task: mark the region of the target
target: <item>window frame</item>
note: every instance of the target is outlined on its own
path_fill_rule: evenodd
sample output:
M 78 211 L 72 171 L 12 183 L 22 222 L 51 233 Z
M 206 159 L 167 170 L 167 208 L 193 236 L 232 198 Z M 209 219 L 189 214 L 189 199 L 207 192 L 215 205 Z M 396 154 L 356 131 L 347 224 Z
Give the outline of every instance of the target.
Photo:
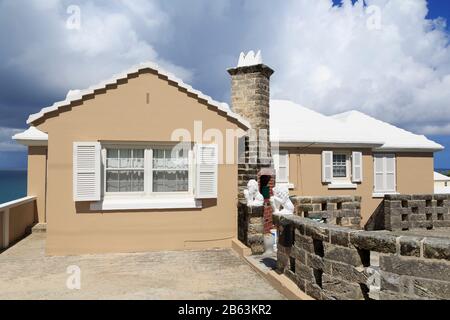
M 153 151 L 156 149 L 167 149 L 176 147 L 178 143 L 153 143 L 149 144 L 131 143 L 102 143 L 101 148 L 102 176 L 102 198 L 147 198 L 170 197 L 184 197 L 186 196 L 193 197 L 195 193 L 194 191 L 195 181 L 195 169 L 193 153 L 193 143 L 187 143 L 186 147 L 188 150 L 188 191 L 172 192 L 153 192 Z M 106 171 L 109 170 L 115 171 L 112 169 L 107 169 L 107 149 L 144 149 L 144 192 L 106 192 Z
M 398 186 L 397 183 L 397 155 L 394 153 L 373 153 L 373 161 L 374 181 L 374 185 L 373 189 L 375 194 L 393 194 L 397 193 Z M 377 174 L 381 173 L 383 176 L 383 184 L 385 188 L 387 185 L 387 178 L 388 174 L 393 174 L 394 178 L 394 189 L 392 190 L 384 189 L 386 190 L 377 189 Z M 376 161 L 377 157 L 383 159 L 383 167 L 384 171 L 382 172 L 378 172 L 376 166 Z M 387 158 L 393 158 L 394 165 L 393 172 L 387 172 Z
M 351 161 L 351 157 L 349 152 L 344 152 L 340 151 L 340 152 L 333 151 L 332 168 L 332 179 L 333 183 L 340 183 L 344 182 L 347 183 L 351 183 L 351 178 L 352 180 L 351 173 L 351 167 L 352 169 Z M 334 158 L 336 156 L 345 156 L 346 160 L 346 176 L 344 177 L 335 177 L 334 174 L 334 168 L 335 166 L 334 161 L 335 163 Z

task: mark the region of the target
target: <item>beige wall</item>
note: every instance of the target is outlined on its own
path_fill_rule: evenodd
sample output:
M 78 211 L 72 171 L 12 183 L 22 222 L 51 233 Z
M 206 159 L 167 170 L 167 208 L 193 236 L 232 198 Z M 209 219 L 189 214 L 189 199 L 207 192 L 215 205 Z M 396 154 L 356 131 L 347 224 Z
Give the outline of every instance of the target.
M 29 233 L 30 229 L 35 225 L 37 221 L 36 202 L 32 201 L 18 206 L 10 209 L 9 222 L 9 239 L 10 245 L 20 240 Z
M 374 175 L 372 150 L 365 149 L 352 149 L 347 151 L 359 151 L 363 152 L 363 183 L 359 184 L 357 190 L 330 190 L 327 185 L 322 184 L 322 149 L 315 148 L 305 149 L 289 148 L 290 156 L 290 182 L 294 184 L 294 189 L 290 194 L 302 196 L 316 196 L 357 195 L 362 197 L 362 208 L 363 224 L 366 224 L 369 219 L 381 203 L 382 199 L 377 198 L 373 198 Z M 425 154 L 397 153 L 397 176 L 398 192 L 406 194 L 428 194 L 433 193 L 433 154 Z
M 217 200 L 205 201 L 203 210 L 167 210 L 115 212 L 90 212 L 88 203 L 77 204 L 73 201 L 72 180 L 72 154 L 73 142 L 90 141 L 169 142 L 174 129 L 181 128 L 188 129 L 193 136 L 194 121 L 203 121 L 203 130 L 218 129 L 225 135 L 225 129 L 237 129 L 237 125 L 180 90 L 172 85 L 152 74 L 144 74 L 116 88 L 87 100 L 81 105 L 66 109 L 71 111 L 58 114 L 37 125 L 39 129 L 49 133 L 47 192 L 47 253 L 51 255 L 109 252 L 133 252 L 153 250 L 173 250 L 199 248 L 230 247 L 232 238 L 236 237 L 237 231 L 237 165 L 219 165 L 219 196 Z M 150 93 L 150 104 L 146 103 L 146 93 Z
M 38 223 L 46 223 L 46 216 L 45 212 L 46 206 L 46 182 L 47 160 L 47 147 L 29 147 L 28 154 L 28 196 L 37 196 L 37 205 Z
M 0 251 L 2 250 L 3 246 L 3 214 L 4 214 L 1 210 L 0 213 Z

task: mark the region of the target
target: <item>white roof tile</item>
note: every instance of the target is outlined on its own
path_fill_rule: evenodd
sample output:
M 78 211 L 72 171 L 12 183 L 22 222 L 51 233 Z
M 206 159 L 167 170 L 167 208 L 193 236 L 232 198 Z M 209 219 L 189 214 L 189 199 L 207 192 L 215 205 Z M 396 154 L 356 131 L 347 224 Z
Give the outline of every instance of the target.
M 226 113 L 227 116 L 236 120 L 245 127 L 250 128 L 250 123 L 239 115 L 232 112 L 228 105 L 225 103 L 216 101 L 199 91 L 194 89 L 189 85 L 186 84 L 180 79 L 151 62 L 147 62 L 134 67 L 125 72 L 115 76 L 108 80 L 100 82 L 99 84 L 92 86 L 84 90 L 73 90 L 69 91 L 65 100 L 54 103 L 52 106 L 44 108 L 38 113 L 29 116 L 27 124 L 31 124 L 43 117 L 50 112 L 56 111 L 61 107 L 66 106 L 75 101 L 83 99 L 84 96 L 93 94 L 97 90 L 103 89 L 110 85 L 117 84 L 120 80 L 128 78 L 129 75 L 134 74 L 146 69 L 151 69 L 155 71 L 160 75 L 167 77 L 171 81 L 175 82 L 180 87 L 184 88 L 190 93 L 195 95 L 198 99 L 205 100 L 210 105 L 215 107 L 219 110 Z
M 397 127 L 390 124 L 374 118 L 358 111 L 351 111 L 345 113 L 339 114 L 332 117 L 334 119 L 339 121 L 347 126 L 352 127 L 361 137 L 365 137 L 368 139 L 376 137 L 380 139 L 384 140 L 384 144 L 379 150 L 421 150 L 440 151 L 444 149 L 443 146 L 430 140 L 423 135 L 418 135 Z
M 450 177 L 449 177 L 437 172 L 434 172 L 434 181 L 442 181 L 440 182 L 446 181 L 450 181 Z

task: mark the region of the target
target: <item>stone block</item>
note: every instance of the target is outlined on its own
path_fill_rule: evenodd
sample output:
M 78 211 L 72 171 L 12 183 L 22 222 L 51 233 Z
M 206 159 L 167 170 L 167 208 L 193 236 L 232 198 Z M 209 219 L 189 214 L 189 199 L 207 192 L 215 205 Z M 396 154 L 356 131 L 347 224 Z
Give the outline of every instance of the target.
M 322 300 L 322 290 L 317 284 L 307 281 L 305 283 L 306 294 L 313 298 L 317 300 Z
M 314 239 L 322 241 L 327 242 L 329 241 L 329 237 L 328 226 L 318 223 L 315 222 L 305 226 L 306 230 L 306 236 L 312 237 Z
M 385 255 L 380 257 L 380 267 L 382 271 L 413 277 L 417 277 L 450 282 L 450 264 L 446 261 L 429 260 L 418 258 L 402 257 Z
M 412 198 L 412 196 L 410 195 L 386 195 L 385 198 L 387 200 L 394 201 L 398 201 L 411 200 Z
M 361 209 L 361 203 L 357 202 L 346 202 L 342 204 L 342 209 L 345 210 L 350 210 Z
M 450 260 L 450 239 L 438 238 L 426 238 L 423 245 L 424 247 L 424 258 L 435 259 Z M 450 274 L 450 269 L 448 271 Z
M 400 244 L 400 254 L 403 256 L 411 256 L 420 257 L 421 243 L 419 242 L 423 239 L 422 238 L 401 236 L 399 240 Z
M 304 236 L 296 232 L 295 235 L 295 246 L 306 251 L 310 253 L 314 253 L 314 249 L 313 240 L 311 237 Z
M 411 196 L 412 200 L 433 200 L 433 195 L 413 195 Z
M 331 244 L 337 245 L 345 247 L 348 247 L 349 243 L 349 235 L 352 231 L 342 228 L 337 229 L 330 229 L 330 238 Z
M 298 246 L 293 246 L 291 251 L 290 256 L 298 260 L 302 263 L 306 265 L 307 259 L 306 257 L 308 252 L 303 249 L 296 247 Z
M 414 295 L 422 298 L 426 298 L 434 300 L 450 300 L 450 282 L 421 279 L 416 278 L 412 279 L 411 278 L 413 291 Z
M 414 300 L 414 297 L 403 295 L 400 294 L 395 292 L 387 291 L 381 291 L 380 294 L 380 300 L 383 301 L 401 301 Z
M 301 263 L 297 260 L 296 262 L 296 266 L 295 268 L 296 274 L 299 278 L 304 280 L 307 281 L 314 282 L 315 280 L 314 276 L 313 269 Z
M 324 244 L 325 254 L 325 258 L 329 260 L 345 263 L 356 267 L 364 265 L 359 254 L 358 250 L 351 248 L 346 248 L 341 246 L 337 246 L 332 244 Z
M 390 291 L 398 294 L 404 292 L 404 285 L 401 280 L 402 280 L 400 276 L 398 274 L 381 271 L 380 273 L 381 285 L 381 290 L 384 291 Z
M 307 253 L 306 258 L 307 263 L 306 264 L 308 267 L 319 270 L 324 270 L 324 263 L 322 258 L 314 254 Z
M 441 201 L 447 200 L 449 199 L 449 195 L 443 194 L 435 194 L 433 197 L 434 200 Z
M 434 221 L 433 223 L 434 227 L 439 228 L 450 228 L 450 220 L 446 220 L 448 221 Z
M 367 283 L 368 275 L 366 272 L 366 268 L 362 267 L 354 267 L 350 265 L 343 263 L 336 262 L 332 262 L 332 273 L 333 277 L 337 277 L 344 280 L 352 283 L 365 284 Z
M 364 300 L 364 296 L 361 289 L 360 285 L 343 280 L 327 274 L 324 274 L 322 279 L 323 289 L 326 295 L 332 297 L 336 298 L 338 300 Z
M 399 209 L 402 208 L 402 201 L 394 201 L 386 200 L 385 202 L 384 200 L 385 209 L 391 208 L 395 208 Z
M 350 234 L 350 241 L 352 245 L 360 249 L 375 251 L 383 253 L 396 253 L 396 236 L 385 232 L 356 232 Z

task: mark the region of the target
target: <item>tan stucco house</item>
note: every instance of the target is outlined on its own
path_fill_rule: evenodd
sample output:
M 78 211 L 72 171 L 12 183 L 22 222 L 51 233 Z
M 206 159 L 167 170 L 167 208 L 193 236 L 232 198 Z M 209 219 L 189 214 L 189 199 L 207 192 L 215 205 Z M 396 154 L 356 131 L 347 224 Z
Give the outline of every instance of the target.
M 288 184 L 292 195 L 360 195 L 362 199 L 364 221 L 368 220 L 386 193 L 433 193 L 433 153 L 444 148 L 436 143 L 357 112 L 328 117 L 288 101 L 269 100 L 269 80 L 273 71 L 261 62 L 241 61 L 239 67 L 228 70 L 232 77 L 232 109 L 194 89 L 152 63 L 143 64 L 98 85 L 82 91 L 70 91 L 65 100 L 42 110 L 28 119 L 29 129 L 13 138 L 28 147 L 28 193 L 37 197 L 39 223 L 47 223 L 47 253 L 52 255 L 109 252 L 127 252 L 228 247 L 237 236 L 237 205 L 241 172 L 237 163 L 239 143 L 249 130 L 270 126 L 270 142 L 274 148 L 273 156 L 277 184 Z

